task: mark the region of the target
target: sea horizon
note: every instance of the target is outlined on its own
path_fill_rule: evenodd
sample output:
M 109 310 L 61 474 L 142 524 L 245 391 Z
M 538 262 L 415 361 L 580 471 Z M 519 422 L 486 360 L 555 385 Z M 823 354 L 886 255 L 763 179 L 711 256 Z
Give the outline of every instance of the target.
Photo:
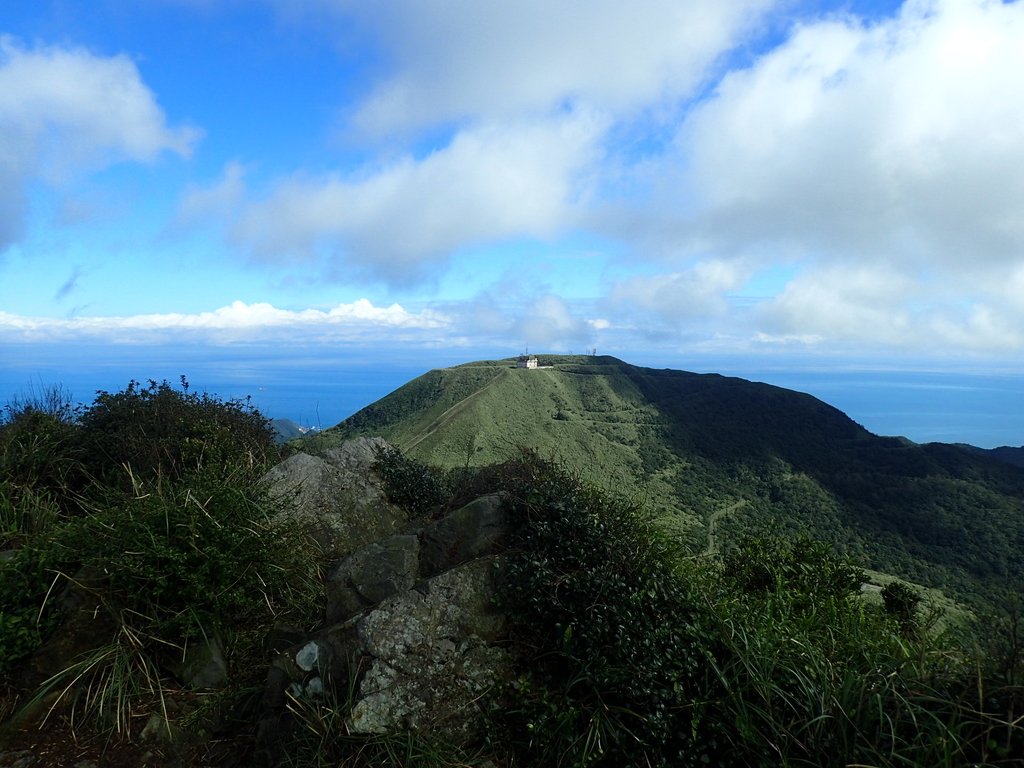
M 427 371 L 482 359 L 503 359 L 511 353 L 479 354 L 462 350 L 413 350 L 385 357 L 348 350 L 269 350 L 262 348 L 233 348 L 155 349 L 104 347 L 76 357 L 73 367 L 57 348 L 0 347 L 5 362 L 0 368 L 0 405 L 37 395 L 58 386 L 76 403 L 91 403 L 97 391 L 120 392 L 132 381 L 167 381 L 178 387 L 183 375 L 193 391 L 205 392 L 227 400 L 247 400 L 269 418 L 291 420 L 306 428 L 329 428 Z M 904 437 L 918 443 L 965 443 L 984 448 L 1024 445 L 1024 374 L 1014 372 L 893 369 L 811 366 L 798 362 L 729 359 L 623 360 L 627 363 L 740 377 L 809 394 L 839 409 L 874 434 Z

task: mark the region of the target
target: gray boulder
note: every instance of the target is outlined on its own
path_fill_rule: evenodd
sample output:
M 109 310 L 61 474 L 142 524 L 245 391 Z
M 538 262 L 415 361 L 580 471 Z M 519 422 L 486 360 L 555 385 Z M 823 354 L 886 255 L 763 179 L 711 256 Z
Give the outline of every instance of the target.
M 187 645 L 180 654 L 176 654 L 165 661 L 163 666 L 180 680 L 186 687 L 194 690 L 215 689 L 223 688 L 229 681 L 227 665 L 224 656 L 223 644 L 217 635 L 209 635 Z
M 498 551 L 504 547 L 508 526 L 500 495 L 491 494 L 479 498 L 425 528 L 421 536 L 421 566 L 425 574 L 436 574 L 478 557 Z
M 338 563 L 328 575 L 326 587 L 327 604 L 326 613 L 326 624 L 332 624 L 343 621 L 397 593 L 411 589 L 418 579 L 419 571 L 419 544 L 416 535 L 395 535 L 363 547 Z
M 507 619 L 494 606 L 495 584 L 501 569 L 501 559 L 492 557 L 470 563 L 431 579 L 419 590 L 409 590 L 388 599 L 356 623 L 357 635 L 366 666 L 348 722 L 351 733 L 382 733 L 402 729 L 415 729 L 462 741 L 477 731 L 480 721 L 477 703 L 485 692 L 506 679 L 510 668 L 509 652 L 495 644 L 505 633 Z
M 413 728 L 461 743 L 477 733 L 483 724 L 478 709 L 483 693 L 509 679 L 512 661 L 505 647 L 509 620 L 496 604 L 509 531 L 498 496 L 485 496 L 414 533 L 384 537 L 339 560 L 329 573 L 327 584 L 327 626 L 278 657 L 269 673 L 264 698 L 266 713 L 262 728 L 265 744 L 273 741 L 289 698 L 315 698 L 329 690 L 352 692 L 346 727 L 350 733 L 378 733 Z
M 381 438 L 357 438 L 327 452 L 323 458 L 301 453 L 293 455 L 269 471 L 264 477 L 270 488 L 271 496 L 282 510 L 280 514 L 289 516 L 304 525 L 326 553 L 337 556 L 351 552 L 359 547 L 396 532 L 407 524 L 408 518 L 403 511 L 387 502 L 379 479 L 372 470 L 377 451 L 388 444 Z

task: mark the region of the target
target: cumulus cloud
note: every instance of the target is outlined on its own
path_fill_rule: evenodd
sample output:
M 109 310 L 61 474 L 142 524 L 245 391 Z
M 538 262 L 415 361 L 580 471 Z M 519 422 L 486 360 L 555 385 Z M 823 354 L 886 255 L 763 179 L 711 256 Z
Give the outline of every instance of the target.
M 835 267 L 814 271 L 796 278 L 787 285 L 783 292 L 762 308 L 763 328 L 774 335 L 791 338 L 802 335 L 812 340 L 867 341 L 882 339 L 896 346 L 919 342 L 923 334 L 911 311 L 903 306 L 909 297 L 922 298 L 922 292 L 912 279 L 894 269 L 880 265 L 854 267 Z
M 759 308 L 760 332 L 756 340 L 774 343 L 779 341 L 811 347 L 845 348 L 900 349 L 926 354 L 1007 352 L 1024 349 L 1024 302 L 1011 293 L 972 296 L 959 290 L 960 286 L 907 273 L 894 265 L 865 264 L 860 266 L 836 265 L 810 270 L 791 281 L 782 293 Z
M 767 268 L 783 263 L 796 276 L 761 313 L 761 339 L 840 341 L 919 348 L 953 345 L 960 349 L 1020 348 L 1009 330 L 1022 316 L 1008 290 L 1024 267 L 1024 220 L 1018 210 L 1024 195 L 1024 79 L 1024 4 L 979 0 L 908 0 L 895 16 L 868 23 L 848 14 L 798 24 L 781 44 L 754 59 L 750 66 L 724 75 L 711 96 L 693 107 L 681 123 L 672 150 L 634 167 L 646 193 L 641 204 L 620 218 L 605 217 L 609 230 L 642 246 L 643 251 L 685 267 L 710 258 Z M 624 282 L 611 295 L 676 323 L 684 310 L 670 300 L 673 291 L 689 297 L 690 283 L 671 274 L 666 281 L 639 278 Z M 700 304 L 700 293 L 694 305 L 713 313 L 721 303 Z
M 220 179 L 211 185 L 191 184 L 185 191 L 180 202 L 176 216 L 176 225 L 185 226 L 209 220 L 221 220 L 226 217 L 231 217 L 243 200 L 246 191 L 245 178 L 245 167 L 238 160 L 227 163 Z
M 151 91 L 144 84 L 134 63 L 125 56 L 102 57 L 84 50 L 53 47 L 24 48 L 8 35 L 0 38 L 0 250 L 19 239 L 28 209 L 26 186 L 37 179 L 49 184 L 60 184 L 79 173 L 100 168 L 125 160 L 148 162 L 166 150 L 187 156 L 197 137 L 193 128 L 170 128 Z
M 634 277 L 618 282 L 610 291 L 609 302 L 613 307 L 625 307 L 653 314 L 674 322 L 681 322 L 697 317 L 721 315 L 728 311 L 727 293 L 741 287 L 749 277 L 749 272 L 738 263 L 718 260 L 699 262 L 691 269 L 663 275 Z
M 525 309 L 513 325 L 513 333 L 528 346 L 536 348 L 543 347 L 564 349 L 589 342 L 593 331 L 592 326 L 582 318 L 575 315 L 569 305 L 562 298 L 548 294 L 536 299 Z
M 467 345 L 487 345 L 510 354 L 521 351 L 526 347 L 536 350 L 579 350 L 592 342 L 594 337 L 612 326 L 606 318 L 593 318 L 592 301 L 570 301 L 542 289 L 535 290 L 510 282 L 502 282 L 495 285 L 472 299 L 448 304 L 445 311 L 452 319 L 452 332 Z
M 0 311 L 0 339 L 30 341 L 85 336 L 96 336 L 120 341 L 145 340 L 149 334 L 170 331 L 204 334 L 216 340 L 252 339 L 254 334 L 271 334 L 279 332 L 300 332 L 318 340 L 340 337 L 358 339 L 375 329 L 390 334 L 403 332 L 436 331 L 449 325 L 450 319 L 442 313 L 430 310 L 413 313 L 396 303 L 386 307 L 378 307 L 365 298 L 349 304 L 339 304 L 327 310 L 308 309 L 299 311 L 279 309 L 267 303 L 249 304 L 239 301 L 213 311 L 189 314 L 179 313 L 150 314 L 114 317 L 79 317 L 64 319 L 26 317 Z
M 696 225 L 722 249 L 741 250 L 786 247 L 820 258 L 871 258 L 954 267 L 1019 259 L 1024 245 L 1024 221 L 1017 212 L 1024 189 L 1024 81 L 1015 74 L 1024 70 L 1024 5 L 983 0 L 908 0 L 899 16 L 871 26 L 847 17 L 798 27 L 785 43 L 758 60 L 751 68 L 726 75 L 715 97 L 696 109 L 679 136 L 697 205 Z
M 463 248 L 515 238 L 553 239 L 579 225 L 602 178 L 610 131 L 625 121 L 689 98 L 705 83 L 724 53 L 735 47 L 777 0 L 734 0 L 718 3 L 643 0 L 627 5 L 609 0 L 504 3 L 491 0 L 352 2 L 348 0 L 281 1 L 273 3 L 290 18 L 310 22 L 309 9 L 329 10 L 331 21 L 321 27 L 360 37 L 360 45 L 376 46 L 381 76 L 367 96 L 344 113 L 343 120 L 361 140 L 395 136 L 415 143 L 420 129 L 442 124 L 452 137 L 429 154 L 399 153 L 389 144 L 390 160 L 332 173 L 302 172 L 277 180 L 245 203 L 240 168 L 228 168 L 221 183 L 189 190 L 180 204 L 179 223 L 195 223 L 210 211 L 224 210 L 232 242 L 260 261 L 270 263 L 328 264 L 324 275 L 335 279 L 370 278 L 401 286 L 431 278 L 451 255 Z M 228 214 L 226 200 L 238 210 Z
M 712 65 L 759 21 L 774 0 L 730 0 L 722 2 L 680 2 L 676 0 L 636 0 L 627 4 L 614 0 L 522 0 L 512 3 L 495 0 L 394 0 L 382 3 L 364 3 L 351 0 L 321 0 L 371 29 L 395 64 L 395 73 L 376 87 L 358 110 L 354 122 L 370 135 L 461 119 L 495 119 L 547 111 L 574 100 L 604 110 L 623 112 L 690 95 L 705 80 Z
M 234 224 L 231 237 L 261 261 L 311 261 L 326 251 L 337 275 L 355 273 L 404 285 L 424 278 L 456 249 L 478 243 L 517 237 L 546 238 L 556 236 L 575 221 L 577 208 L 586 194 L 585 174 L 593 159 L 601 129 L 601 120 L 583 112 L 548 119 L 476 126 L 458 133 L 449 145 L 420 159 L 409 155 L 383 166 L 358 173 L 317 178 L 298 176 L 278 183 L 266 199 L 249 205 Z

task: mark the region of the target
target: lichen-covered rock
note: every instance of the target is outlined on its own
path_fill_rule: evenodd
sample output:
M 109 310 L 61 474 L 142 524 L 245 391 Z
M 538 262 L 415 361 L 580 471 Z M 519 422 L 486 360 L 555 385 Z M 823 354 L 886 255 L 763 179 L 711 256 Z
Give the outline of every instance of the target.
M 409 589 L 418 581 L 419 567 L 419 541 L 416 535 L 395 535 L 367 545 L 341 561 L 334 567 L 328 577 L 326 585 L 327 606 L 326 613 L 326 624 L 333 624 L 345 620 L 395 594 Z
M 194 690 L 217 689 L 224 687 L 229 681 L 227 665 L 224 657 L 222 641 L 215 635 L 211 635 L 187 646 L 179 663 L 170 666 L 170 670 L 182 681 L 185 686 Z
M 324 458 L 301 453 L 293 455 L 269 471 L 264 477 L 270 488 L 271 496 L 283 511 L 307 526 L 327 555 L 340 556 L 376 540 L 399 531 L 408 521 L 407 515 L 397 507 L 388 503 L 379 479 L 372 470 L 377 451 L 388 444 L 380 438 L 357 438 L 329 451 Z
M 421 567 L 424 574 L 437 574 L 473 559 L 499 551 L 504 545 L 508 532 L 508 523 L 499 494 L 490 494 L 477 499 L 428 526 L 423 532 L 421 538 Z
M 496 606 L 509 528 L 499 495 L 485 496 L 420 529 L 378 537 L 338 561 L 328 574 L 325 628 L 277 657 L 268 675 L 259 740 L 269 746 L 285 722 L 287 697 L 315 697 L 332 690 L 352 697 L 347 727 L 350 733 L 379 733 L 413 728 L 462 743 L 477 735 L 484 722 L 478 709 L 485 693 L 511 677 L 511 658 L 506 649 L 508 617 Z M 356 462 L 359 450 L 346 452 L 340 462 Z
M 368 664 L 360 682 L 357 700 L 350 714 L 349 728 L 356 733 L 379 733 L 405 728 L 424 730 L 462 741 L 481 725 L 476 706 L 482 694 L 507 677 L 510 660 L 506 651 L 495 644 L 506 630 L 506 617 L 494 606 L 495 584 L 500 575 L 501 558 L 491 557 L 469 563 L 431 579 L 422 586 L 387 599 L 355 625 Z
M 382 437 L 357 437 L 345 441 L 340 445 L 326 451 L 325 458 L 333 465 L 351 472 L 363 472 L 373 465 L 377 459 L 378 452 L 390 446 Z

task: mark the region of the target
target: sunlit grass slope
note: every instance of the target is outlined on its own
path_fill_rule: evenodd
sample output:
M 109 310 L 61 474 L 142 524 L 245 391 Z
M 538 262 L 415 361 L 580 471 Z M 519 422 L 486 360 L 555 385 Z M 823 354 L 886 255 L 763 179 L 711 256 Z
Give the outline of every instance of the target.
M 558 461 L 619 492 L 641 497 L 696 552 L 717 548 L 743 532 L 808 533 L 864 559 L 868 564 L 928 584 L 974 592 L 981 581 L 996 585 L 1024 571 L 1024 471 L 953 445 L 923 445 L 873 435 L 836 409 L 806 394 L 732 377 L 635 367 L 611 357 L 540 356 L 540 369 L 516 368 L 515 360 L 483 361 L 426 373 L 319 436 L 321 448 L 355 435 L 381 435 L 422 462 L 449 468 L 492 464 L 526 448 Z

